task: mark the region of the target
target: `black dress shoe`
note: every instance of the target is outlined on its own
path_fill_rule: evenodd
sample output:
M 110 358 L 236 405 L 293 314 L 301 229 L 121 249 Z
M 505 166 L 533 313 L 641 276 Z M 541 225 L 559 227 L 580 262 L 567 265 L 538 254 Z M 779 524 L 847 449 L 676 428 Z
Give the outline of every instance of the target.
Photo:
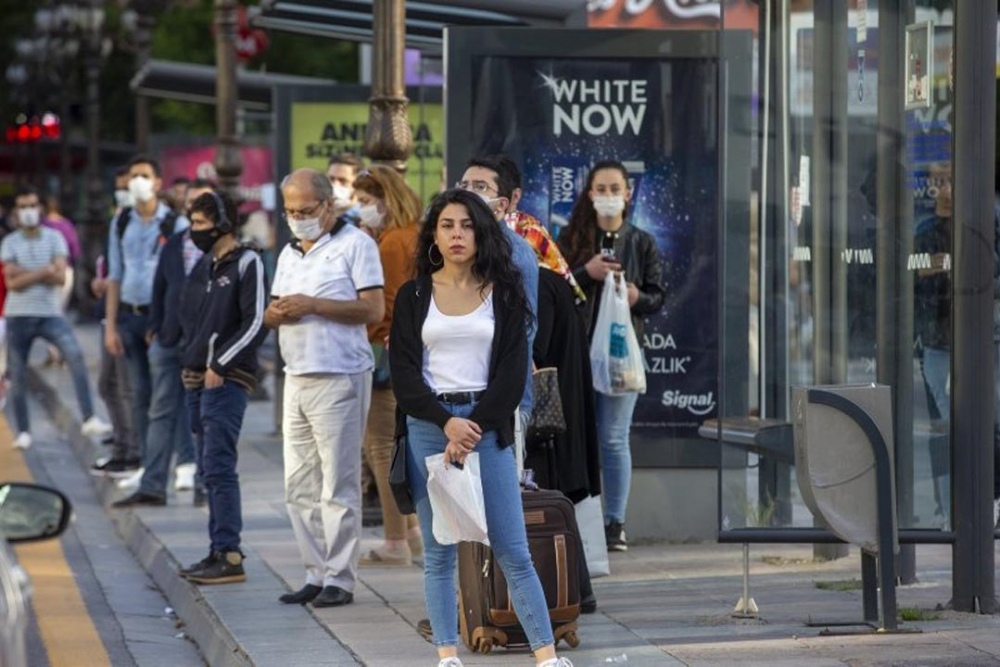
M 580 607 L 581 614 L 592 614 L 596 612 L 597 608 L 597 600 L 595 595 L 591 594 L 581 600 Z
M 113 508 L 125 508 L 143 506 L 154 506 L 161 507 L 167 504 L 166 498 L 145 493 L 141 491 L 137 491 L 131 495 L 112 504 Z
M 336 586 L 325 586 L 319 595 L 315 597 L 312 602 L 313 607 L 318 608 L 333 607 L 346 605 L 353 602 L 353 593 L 344 590 Z
M 297 592 L 287 594 L 280 596 L 279 601 L 285 604 L 305 604 L 314 600 L 324 589 L 320 586 L 308 584 Z

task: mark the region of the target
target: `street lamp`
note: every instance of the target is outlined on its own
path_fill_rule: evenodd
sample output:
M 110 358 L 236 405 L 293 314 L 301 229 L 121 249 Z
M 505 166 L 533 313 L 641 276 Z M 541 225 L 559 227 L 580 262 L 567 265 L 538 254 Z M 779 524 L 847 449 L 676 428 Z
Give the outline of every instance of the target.
M 239 139 L 236 129 L 238 96 L 237 83 L 237 62 L 236 41 L 237 19 L 235 0 L 215 0 L 215 35 L 217 76 L 216 89 L 216 106 L 217 140 L 215 163 L 220 188 L 238 202 L 238 189 L 242 166 Z
M 405 34 L 405 0 L 375 0 L 373 16 L 373 80 L 365 142 L 366 153 L 372 161 L 393 167 L 401 173 L 405 173 L 407 161 L 412 147 L 412 136 L 408 118 L 408 100 L 406 96 L 404 74 Z
M 166 10 L 167 0 L 129 0 L 129 7 L 122 15 L 121 20 L 127 34 L 131 37 L 129 50 L 135 53 L 136 59 L 135 66 L 137 72 L 142 70 L 148 62 L 151 55 L 152 37 L 156 22 L 156 15 Z M 135 99 L 135 141 L 138 152 L 147 152 L 151 125 L 149 99 L 144 95 L 137 95 Z

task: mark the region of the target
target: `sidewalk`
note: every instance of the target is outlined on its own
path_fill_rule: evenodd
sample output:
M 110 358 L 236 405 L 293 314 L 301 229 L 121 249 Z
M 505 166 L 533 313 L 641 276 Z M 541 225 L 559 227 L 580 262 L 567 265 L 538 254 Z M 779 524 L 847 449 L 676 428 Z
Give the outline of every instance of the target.
M 580 618 L 580 647 L 563 653 L 578 667 L 618 664 L 633 666 L 687 665 L 1000 665 L 1000 618 L 933 610 L 950 599 L 950 547 L 921 545 L 917 550 L 919 584 L 898 588 L 899 607 L 925 610 L 934 620 L 902 624 L 923 633 L 823 637 L 805 622 L 861 619 L 861 591 L 819 589 L 815 583 L 859 579 L 860 565 L 855 548 L 850 558 L 828 563 L 813 563 L 811 546 L 755 545 L 751 552 L 751 593 L 762 611 L 760 620 L 742 621 L 729 616 L 742 591 L 741 548 L 737 544 L 634 544 L 626 554 L 612 554 L 612 577 L 595 580 L 599 613 Z M 125 540 L 186 625 L 185 630 L 212 665 L 369 665 L 376 667 L 435 665 L 435 651 L 415 631 L 416 622 L 425 616 L 420 569 L 363 568 L 353 606 L 322 610 L 281 605 L 277 596 L 302 586 L 303 573 L 284 505 L 280 440 L 273 436 L 273 403 L 256 401 L 249 406 L 239 451 L 248 577 L 246 584 L 198 588 L 176 577 L 177 567 L 205 556 L 207 512 L 191 507 L 191 493 L 172 494 L 169 507 L 109 512 Z M 40 368 L 38 396 L 68 435 L 81 465 L 88 466 L 101 448 L 80 437 L 69 372 Z M 466 665 L 533 665 L 527 652 L 501 650 L 488 656 L 471 655 L 463 646 L 459 653 Z M 93 326 L 76 328 L 95 379 L 99 357 L 98 330 Z M 105 504 L 121 495 L 108 482 L 95 480 Z M 378 529 L 366 529 L 363 550 L 377 545 Z

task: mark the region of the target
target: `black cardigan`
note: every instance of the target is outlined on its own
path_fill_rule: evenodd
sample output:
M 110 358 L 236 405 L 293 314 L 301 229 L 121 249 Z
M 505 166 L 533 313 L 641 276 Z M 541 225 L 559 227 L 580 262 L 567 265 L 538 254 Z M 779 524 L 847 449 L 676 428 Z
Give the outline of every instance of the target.
M 434 423 L 443 429 L 452 416 L 438 401 L 434 393 L 423 379 L 424 348 L 422 338 L 423 325 L 428 313 L 432 294 L 431 276 L 422 276 L 405 284 L 398 292 L 395 301 L 390 335 L 389 356 L 392 386 L 398 405 L 396 437 L 406 434 L 405 415 Z M 469 417 L 485 432 L 495 430 L 502 448 L 514 442 L 513 418 L 523 393 L 527 374 L 528 352 L 525 314 L 514 311 L 499 288 L 495 288 L 493 298 L 495 325 L 487 389 Z

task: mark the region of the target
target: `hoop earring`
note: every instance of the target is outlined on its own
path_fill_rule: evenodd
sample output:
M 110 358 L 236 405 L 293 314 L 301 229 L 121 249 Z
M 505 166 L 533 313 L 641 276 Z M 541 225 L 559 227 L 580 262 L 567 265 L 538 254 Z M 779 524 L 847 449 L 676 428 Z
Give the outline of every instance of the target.
M 432 244 L 428 249 L 428 255 L 429 261 L 432 266 L 441 266 L 443 263 L 443 257 L 442 255 L 438 263 L 433 262 L 433 250 L 437 248 L 436 244 Z M 439 257 L 441 254 L 439 250 Z

